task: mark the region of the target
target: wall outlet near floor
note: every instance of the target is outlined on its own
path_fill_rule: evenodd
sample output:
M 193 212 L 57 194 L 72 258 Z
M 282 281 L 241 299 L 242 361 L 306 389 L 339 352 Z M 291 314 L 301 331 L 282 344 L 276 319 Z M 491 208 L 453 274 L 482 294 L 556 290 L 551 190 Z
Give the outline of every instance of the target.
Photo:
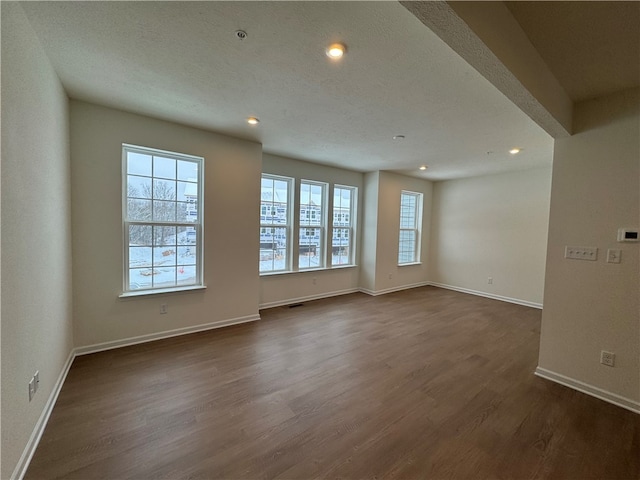
M 317 284 L 317 280 L 316 277 L 313 277 L 312 280 L 313 285 L 316 285 Z
M 487 283 L 491 285 L 493 284 L 493 279 L 492 277 L 488 277 L 487 279 Z
M 160 314 L 167 314 L 168 312 L 168 305 L 166 304 L 161 304 L 160 307 Z
M 615 353 L 610 352 L 602 350 L 601 353 L 600 363 L 607 366 L 614 367 L 615 363 Z

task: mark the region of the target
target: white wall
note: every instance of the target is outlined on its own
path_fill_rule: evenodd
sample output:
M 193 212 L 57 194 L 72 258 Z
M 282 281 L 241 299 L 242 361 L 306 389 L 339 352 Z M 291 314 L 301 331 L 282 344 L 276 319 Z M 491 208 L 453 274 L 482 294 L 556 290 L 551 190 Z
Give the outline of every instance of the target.
M 377 200 L 377 206 L 369 204 L 365 205 L 365 235 L 371 235 L 375 224 L 375 244 L 370 237 L 364 240 L 369 245 L 364 251 L 368 257 L 362 261 L 369 266 L 362 287 L 367 293 L 379 294 L 426 284 L 428 279 L 429 226 L 431 221 L 432 199 L 432 182 L 421 179 L 381 171 L 375 176 L 368 176 L 366 180 L 366 189 L 377 188 L 377 192 L 366 192 L 365 197 L 369 200 Z M 400 197 L 403 190 L 423 193 L 423 215 L 421 243 L 421 262 L 413 265 L 398 266 L 398 255 L 400 212 Z M 375 220 L 371 217 L 377 212 Z M 374 285 L 371 289 L 365 285 Z
M 279 274 L 268 274 L 260 276 L 260 303 L 261 307 L 280 305 L 356 291 L 359 284 L 359 267 L 343 267 L 305 272 L 295 272 Z M 330 190 L 336 184 L 358 187 L 358 198 L 357 205 L 362 205 L 363 185 L 363 173 L 301 161 L 264 153 L 263 158 L 263 173 L 286 176 L 295 179 L 295 185 L 299 186 L 301 180 L 312 180 L 329 183 Z M 361 238 L 361 215 L 356 215 L 358 238 Z M 359 262 L 361 249 L 359 242 L 356 246 L 356 266 Z
M 21 8 L 17 3 L 2 2 L 2 134 L 2 200 L 2 249 L 1 254 L 2 336 L 1 340 L 2 376 L 1 392 L 2 446 L 0 478 L 7 479 L 12 475 L 72 350 L 71 283 L 71 242 L 69 181 L 68 99 Z M 40 387 L 32 401 L 28 400 L 28 382 L 37 369 L 40 373 Z
M 434 189 L 434 209 L 431 234 L 430 279 L 433 283 L 497 298 L 504 298 L 541 307 L 543 300 L 544 279 L 551 181 L 551 167 L 488 176 L 437 182 Z M 487 284 L 490 276 L 493 283 Z
M 378 199 L 380 171 L 366 173 L 364 177 L 364 182 L 363 203 L 361 207 L 361 213 L 363 217 L 363 223 L 361 239 L 360 278 L 360 286 L 364 291 L 375 292 L 377 251 L 378 221 Z
M 258 264 L 259 238 L 258 233 L 261 163 L 261 145 L 171 123 L 77 101 L 71 101 L 71 136 L 74 308 L 75 346 L 80 347 L 213 323 L 256 319 L 258 314 Z M 121 299 L 123 245 L 121 203 L 121 143 L 126 143 L 205 157 L 205 256 L 204 275 L 207 290 Z M 160 303 L 168 304 L 168 314 L 159 315 Z
M 587 385 L 631 401 L 640 410 L 640 339 L 638 243 L 617 243 L 616 234 L 618 227 L 640 227 L 639 193 L 640 163 L 640 90 L 636 89 L 611 96 L 578 104 L 574 111 L 574 136 L 557 140 L 555 144 L 545 291 L 545 307 L 543 311 L 539 367 L 547 371 Z M 563 259 L 565 246 L 592 246 L 600 248 L 596 262 Z M 610 368 L 599 364 L 601 350 L 616 352 L 616 367 Z M 607 248 L 622 249 L 622 264 L 605 263 Z

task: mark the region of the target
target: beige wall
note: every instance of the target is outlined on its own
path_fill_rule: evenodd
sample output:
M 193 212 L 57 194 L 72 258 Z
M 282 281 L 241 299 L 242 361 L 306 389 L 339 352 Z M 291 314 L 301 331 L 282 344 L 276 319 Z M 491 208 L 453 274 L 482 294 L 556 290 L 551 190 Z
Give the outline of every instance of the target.
M 574 112 L 574 136 L 557 140 L 555 144 L 545 292 L 545 307 L 543 311 L 539 367 L 587 385 L 632 401 L 640 409 L 640 340 L 638 243 L 616 243 L 616 232 L 619 227 L 638 227 L 640 223 L 639 199 L 640 157 L 640 89 L 578 104 Z M 563 259 L 566 245 L 599 247 L 598 258 L 595 262 Z M 616 366 L 612 368 L 599 364 L 601 349 L 616 353 Z M 605 263 L 607 248 L 622 249 L 622 264 Z
M 364 184 L 363 201 L 361 212 L 363 219 L 362 223 L 361 242 L 362 247 L 360 261 L 360 286 L 364 291 L 375 292 L 377 251 L 378 219 L 378 200 L 380 171 L 366 173 L 364 177 Z
M 373 294 L 378 294 L 425 284 L 428 279 L 427 275 L 429 244 L 429 227 L 431 219 L 432 193 L 432 182 L 420 179 L 382 171 L 374 175 L 369 175 L 365 180 L 366 189 L 378 188 L 376 192 L 364 192 L 367 202 L 378 201 L 374 204 L 367 203 L 365 207 L 365 240 L 367 246 L 363 249 L 364 256 L 363 261 L 366 267 L 362 289 Z M 398 251 L 400 216 L 400 195 L 403 190 L 423 193 L 423 209 L 421 247 L 421 264 L 398 266 Z M 371 237 L 375 230 L 375 240 Z
M 1 269 L 2 321 L 1 354 L 2 362 L 1 405 L 2 430 L 1 479 L 10 478 L 69 358 L 73 345 L 71 307 L 71 241 L 69 183 L 68 102 L 60 83 L 19 5 L 11 2 L 2 2 L 2 133 L 1 199 L 2 233 Z M 32 401 L 28 401 L 28 382 L 37 369 L 40 373 L 40 387 Z
M 150 118 L 76 101 L 71 101 L 71 136 L 74 308 L 74 327 L 76 347 L 80 347 L 210 324 L 256 319 L 258 314 L 258 265 L 259 237 L 257 231 L 259 208 L 261 164 L 261 145 Z M 204 276 L 207 290 L 167 294 L 159 294 L 121 299 L 123 244 L 121 206 L 121 143 L 126 143 L 205 157 L 205 237 Z M 159 315 L 160 304 L 168 304 L 168 314 Z
M 541 307 L 543 299 L 544 279 L 551 181 L 551 167 L 503 174 L 439 182 L 434 186 L 434 204 L 431 237 L 432 245 L 430 259 L 430 280 L 435 283 L 458 289 Z M 490 276 L 493 284 L 487 283 Z
M 358 290 L 359 280 L 359 267 L 341 267 L 329 269 L 304 272 L 296 272 L 280 274 L 269 274 L 260 276 L 260 306 L 265 307 L 286 304 L 294 302 L 352 292 Z M 329 183 L 330 189 L 336 184 L 358 187 L 358 205 L 361 205 L 363 188 L 363 173 L 286 158 L 264 153 L 263 158 L 263 172 L 269 174 L 280 175 L 294 178 L 296 186 L 300 186 L 300 180 L 311 180 Z M 360 254 L 359 243 L 356 247 L 356 266 L 359 262 Z M 361 216 L 357 214 L 356 221 L 358 232 L 361 227 Z

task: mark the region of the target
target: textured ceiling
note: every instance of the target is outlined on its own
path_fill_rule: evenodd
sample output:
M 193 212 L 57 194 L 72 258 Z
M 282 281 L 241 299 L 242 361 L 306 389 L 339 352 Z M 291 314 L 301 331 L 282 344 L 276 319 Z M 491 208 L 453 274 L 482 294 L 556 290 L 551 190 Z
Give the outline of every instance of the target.
M 363 171 L 390 170 L 436 180 L 471 176 L 551 165 L 553 139 L 397 2 L 24 2 L 23 8 L 70 97 L 161 118 L 260 142 L 266 152 Z M 324 54 L 325 46 L 338 40 L 347 44 L 348 52 L 341 62 L 331 62 Z M 256 128 L 246 124 L 245 119 L 253 114 L 262 120 Z M 238 29 L 246 30 L 248 38 L 240 41 L 233 33 Z M 517 157 L 507 153 L 514 145 L 524 149 Z M 404 134 L 405 141 L 393 141 L 395 134 Z M 423 173 L 416 169 L 424 163 L 430 167 Z
M 551 2 L 529 1 L 508 1 L 506 5 L 570 97 L 575 101 L 589 99 L 640 86 L 640 2 L 634 1 L 619 2 L 615 1 L 555 1 Z

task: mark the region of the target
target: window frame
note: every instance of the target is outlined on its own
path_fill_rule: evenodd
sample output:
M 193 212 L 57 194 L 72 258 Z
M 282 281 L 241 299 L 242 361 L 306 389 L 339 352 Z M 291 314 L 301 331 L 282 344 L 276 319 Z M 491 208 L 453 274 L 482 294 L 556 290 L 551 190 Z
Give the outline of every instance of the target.
M 206 288 L 204 281 L 204 172 L 205 161 L 203 157 L 154 148 L 122 143 L 122 190 L 121 194 L 122 206 L 123 267 L 122 292 L 120 297 L 137 296 L 175 292 L 202 289 Z M 129 175 L 128 168 L 128 152 L 152 156 L 151 182 L 157 179 L 167 180 L 162 177 L 153 175 L 153 160 L 154 156 L 195 163 L 197 167 L 197 198 L 196 202 L 197 208 L 196 220 L 192 222 L 176 221 L 146 220 L 129 220 L 128 198 Z M 194 228 L 196 235 L 196 243 L 194 247 L 196 252 L 195 271 L 195 281 L 190 284 L 156 287 L 131 288 L 130 245 L 130 232 L 129 227 L 134 225 L 157 227 L 183 227 Z M 177 204 L 194 202 L 178 200 L 176 192 L 176 199 L 171 201 Z M 152 270 L 153 268 L 153 250 L 154 246 L 152 241 Z M 175 183 L 181 181 L 176 173 Z M 176 260 L 175 268 L 180 267 Z M 178 247 L 178 242 L 176 238 L 176 247 Z M 153 192 L 151 198 L 153 202 Z
M 349 267 L 355 265 L 355 228 L 354 224 L 358 189 L 358 187 L 339 184 L 333 184 L 332 207 L 331 243 L 330 249 L 331 251 L 331 268 Z M 348 230 L 349 239 L 348 254 L 348 263 L 333 263 L 333 239 L 342 237 L 336 237 L 335 230 Z M 336 189 L 349 190 L 351 194 L 349 210 L 343 209 L 336 211 L 335 199 L 336 195 Z M 349 225 L 336 225 L 336 214 L 338 214 L 338 223 L 346 223 Z
M 327 222 L 326 220 L 328 208 L 327 209 L 329 183 L 312 180 L 301 179 L 297 197 L 297 252 L 297 270 L 300 271 L 327 269 L 327 262 L 326 258 L 327 246 Z M 319 259 L 319 264 L 316 266 L 311 266 L 301 267 L 299 261 L 300 259 L 301 243 L 300 243 L 302 230 L 315 229 L 320 230 L 319 237 L 318 251 L 316 255 Z M 311 204 L 308 203 L 302 204 L 302 189 L 303 185 L 316 186 L 321 188 L 321 206 L 318 219 L 317 210 L 308 208 Z M 305 220 L 303 223 L 302 216 L 303 206 L 305 210 Z M 305 237 L 309 236 L 305 232 Z
M 287 183 L 287 210 L 285 216 L 286 224 L 265 223 L 260 219 L 260 234 L 263 234 L 262 228 L 284 228 L 286 231 L 285 254 L 285 264 L 283 269 L 273 270 L 261 270 L 260 259 L 258 265 L 259 275 L 268 275 L 292 272 L 293 244 L 293 210 L 294 202 L 292 201 L 294 197 L 295 179 L 291 177 L 265 173 L 261 173 L 261 181 L 266 178 L 275 181 L 282 181 Z M 260 206 L 260 218 L 262 215 L 263 206 L 262 193 L 262 187 L 261 185 Z M 275 203 L 272 201 L 272 205 Z M 265 218 L 268 216 L 265 214 Z
M 417 192 L 402 190 L 400 196 L 399 228 L 398 260 L 398 266 L 417 264 L 421 263 L 421 234 L 423 193 Z M 416 204 L 412 227 L 403 227 L 403 199 L 405 196 L 414 198 Z M 402 243 L 403 232 L 413 232 L 413 256 L 411 260 L 405 261 L 401 261 L 402 255 L 404 251 L 402 249 L 403 241 Z

